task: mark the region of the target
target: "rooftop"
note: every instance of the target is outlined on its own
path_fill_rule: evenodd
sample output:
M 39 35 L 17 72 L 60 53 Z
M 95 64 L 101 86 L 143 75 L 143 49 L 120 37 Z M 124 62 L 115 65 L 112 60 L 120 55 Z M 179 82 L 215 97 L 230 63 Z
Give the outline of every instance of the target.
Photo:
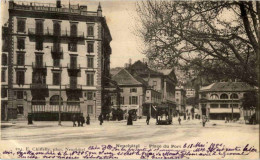
M 41 3 L 18 1 L 10 1 L 10 3 L 13 3 L 13 6 L 10 5 L 10 9 L 20 10 L 27 11 L 47 12 L 53 12 L 66 13 L 78 15 L 89 16 L 97 16 L 97 11 L 87 11 L 87 6 L 83 5 L 68 5 L 70 6 L 65 5 L 61 5 L 60 9 L 59 7 L 58 9 L 55 3 Z
M 250 91 L 255 90 L 255 88 L 244 82 L 215 82 L 217 83 L 213 83 L 208 86 L 202 87 L 200 90 L 200 92 L 211 91 Z

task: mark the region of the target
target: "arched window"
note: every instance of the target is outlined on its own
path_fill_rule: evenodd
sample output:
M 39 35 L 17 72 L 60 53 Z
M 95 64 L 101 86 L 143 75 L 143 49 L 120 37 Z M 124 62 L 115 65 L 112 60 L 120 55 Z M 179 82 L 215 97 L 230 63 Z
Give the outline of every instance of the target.
M 216 100 L 214 99 L 219 99 L 218 95 L 216 94 L 211 94 L 210 99 Z
M 59 105 L 59 95 L 55 95 L 51 97 L 50 100 L 50 105 Z M 61 106 L 63 104 L 63 100 L 60 96 L 60 100 L 61 104 L 60 102 Z
M 54 28 L 53 26 L 54 30 L 54 35 L 60 36 L 61 34 L 61 30 L 60 25 L 57 21 L 55 24 L 54 22 Z
M 231 93 L 230 99 L 238 99 L 238 95 L 234 93 L 232 95 Z
M 70 29 L 71 36 L 77 36 L 77 25 L 75 24 L 71 24 L 71 31 Z
M 228 95 L 226 94 L 221 94 L 220 99 L 228 99 Z
M 79 106 L 80 105 L 80 101 L 79 97 L 75 96 L 71 95 L 73 96 L 69 96 L 67 100 L 67 105 Z
M 88 36 L 93 36 L 94 34 L 94 30 L 93 26 L 88 26 Z

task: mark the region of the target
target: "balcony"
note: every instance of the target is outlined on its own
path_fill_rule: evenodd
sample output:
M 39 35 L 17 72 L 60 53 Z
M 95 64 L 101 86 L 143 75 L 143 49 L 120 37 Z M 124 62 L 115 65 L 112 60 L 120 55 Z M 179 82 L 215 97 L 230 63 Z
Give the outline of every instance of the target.
M 38 71 L 42 72 L 46 74 L 47 72 L 46 62 L 45 64 L 41 63 L 37 63 L 33 62 L 32 65 L 32 67 L 34 71 Z
M 46 84 L 38 83 L 34 83 L 36 84 L 30 84 L 30 89 L 37 89 L 35 90 L 42 89 L 48 89 L 48 85 Z
M 54 45 L 55 46 L 51 47 L 51 53 L 53 58 L 55 58 L 59 59 L 63 58 L 63 48 L 58 46 L 58 47 Z
M 31 36 L 43 36 L 53 38 L 69 39 L 80 40 L 84 40 L 85 36 L 84 37 L 84 32 L 82 32 L 78 31 L 77 33 L 73 34 L 69 31 L 67 30 L 62 30 L 56 31 L 51 29 L 47 29 L 49 28 L 42 30 L 44 31 L 38 31 L 34 28 L 29 28 L 28 31 L 28 35 Z
M 75 65 L 77 64 L 69 64 L 67 65 L 68 71 L 69 76 L 78 76 L 81 70 L 80 65 L 81 64 Z
M 67 89 L 65 90 L 82 90 L 82 85 L 76 84 L 69 84 L 68 85 L 67 84 L 65 88 Z

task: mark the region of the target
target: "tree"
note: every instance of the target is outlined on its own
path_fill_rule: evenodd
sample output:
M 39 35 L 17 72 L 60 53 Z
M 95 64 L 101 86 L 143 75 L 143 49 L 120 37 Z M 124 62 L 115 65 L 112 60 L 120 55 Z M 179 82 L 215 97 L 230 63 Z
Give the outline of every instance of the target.
M 243 97 L 242 103 L 243 109 L 248 110 L 252 108 L 255 108 L 257 105 L 257 99 L 256 92 L 248 92 L 244 94 L 244 99 Z
M 239 79 L 252 85 L 257 85 L 257 70 L 259 73 L 259 63 L 257 63 L 259 56 L 259 44 L 260 2 L 246 1 L 210 1 L 212 2 L 202 1 L 195 2 L 187 1 L 157 1 L 150 0 L 137 2 L 137 11 L 140 19 L 140 23 L 137 34 L 143 39 L 145 45 L 144 54 L 158 66 L 164 68 L 178 66 L 184 70 L 191 68 L 196 69 L 200 74 L 210 76 L 216 79 L 230 78 L 233 79 Z

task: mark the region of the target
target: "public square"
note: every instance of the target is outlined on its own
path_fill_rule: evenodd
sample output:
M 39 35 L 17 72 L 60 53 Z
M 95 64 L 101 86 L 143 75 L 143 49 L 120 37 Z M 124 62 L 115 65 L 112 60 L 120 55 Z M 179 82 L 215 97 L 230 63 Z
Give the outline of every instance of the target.
M 34 121 L 34 125 L 27 125 L 26 121 L 22 122 L 17 122 L 16 124 L 6 123 L 2 123 L 2 143 L 6 142 L 10 143 L 19 144 L 20 147 L 34 145 L 32 146 L 61 147 L 65 145 L 68 147 L 84 147 L 90 145 L 115 144 L 140 144 L 144 145 L 155 144 L 183 144 L 187 142 L 215 142 L 236 145 L 240 145 L 249 144 L 253 146 L 258 150 L 259 125 L 250 125 L 240 124 L 236 122 L 232 123 L 226 123 L 223 121 L 213 121 L 207 122 L 205 127 L 202 127 L 201 120 L 196 119 L 192 120 L 182 120 L 181 125 L 178 124 L 177 118 L 173 118 L 173 125 L 155 125 L 155 119 L 150 119 L 150 125 L 146 124 L 145 119 L 141 119 L 134 121 L 132 126 L 127 126 L 125 120 L 121 121 L 104 121 L 102 126 L 99 125 L 99 121 L 92 120 L 90 125 L 85 125 L 82 127 L 72 127 L 72 122 L 67 121 L 62 123 L 62 126 L 58 126 L 58 122 L 42 121 Z

